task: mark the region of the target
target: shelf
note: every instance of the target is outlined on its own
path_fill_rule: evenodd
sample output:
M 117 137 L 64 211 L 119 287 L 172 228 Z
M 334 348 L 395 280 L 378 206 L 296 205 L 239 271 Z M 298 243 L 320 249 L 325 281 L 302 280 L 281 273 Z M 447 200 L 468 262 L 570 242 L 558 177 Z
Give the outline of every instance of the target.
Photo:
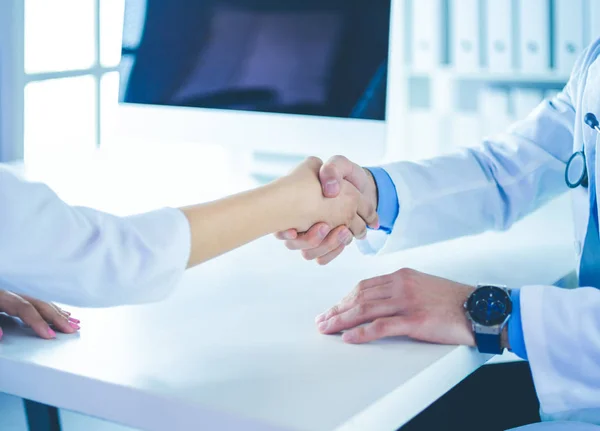
M 418 77 L 441 78 L 457 80 L 468 80 L 497 83 L 514 84 L 546 84 L 565 85 L 570 76 L 550 71 L 546 74 L 525 74 L 520 72 L 508 73 L 495 73 L 483 70 L 472 72 L 465 72 L 450 68 L 441 68 L 429 72 L 407 69 L 407 73 L 409 77 Z

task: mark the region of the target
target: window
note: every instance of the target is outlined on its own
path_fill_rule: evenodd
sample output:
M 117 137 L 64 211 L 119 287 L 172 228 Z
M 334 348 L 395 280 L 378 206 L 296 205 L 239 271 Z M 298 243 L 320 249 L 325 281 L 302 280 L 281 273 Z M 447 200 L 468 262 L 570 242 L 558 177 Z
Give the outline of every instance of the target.
M 99 146 L 102 132 L 108 126 L 117 103 L 119 75 L 117 71 L 121 56 L 121 40 L 123 28 L 124 0 L 24 0 L 24 89 L 24 158 L 59 152 L 67 155 L 71 152 Z

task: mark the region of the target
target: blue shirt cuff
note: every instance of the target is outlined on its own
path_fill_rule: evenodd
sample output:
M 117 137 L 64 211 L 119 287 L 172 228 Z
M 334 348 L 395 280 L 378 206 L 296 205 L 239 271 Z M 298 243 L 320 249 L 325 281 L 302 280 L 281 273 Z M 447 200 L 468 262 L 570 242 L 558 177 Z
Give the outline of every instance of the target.
M 390 235 L 399 212 L 399 203 L 396 188 L 391 178 L 385 169 L 377 167 L 373 167 L 371 168 L 367 168 L 372 174 L 378 190 L 378 198 L 377 213 L 379 217 L 380 226 L 379 230 L 383 231 Z
M 521 358 L 521 359 L 528 360 L 523 330 L 520 306 L 520 289 L 514 289 L 511 291 L 512 309 L 512 313 L 508 323 L 508 339 L 511 347 L 511 351 Z

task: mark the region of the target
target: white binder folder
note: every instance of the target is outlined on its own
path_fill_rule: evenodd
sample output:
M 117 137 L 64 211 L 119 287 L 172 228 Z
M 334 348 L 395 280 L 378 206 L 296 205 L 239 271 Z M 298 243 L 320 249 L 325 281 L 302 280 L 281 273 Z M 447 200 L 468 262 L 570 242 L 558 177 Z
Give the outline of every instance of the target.
M 486 45 L 485 51 L 486 55 L 488 68 L 491 73 L 497 73 L 501 74 L 510 72 L 512 68 L 513 48 L 513 13 L 512 0 L 487 0 L 485 7 L 486 12 L 485 17 L 485 22 L 487 30 Z
M 587 12 L 588 16 L 587 19 L 587 23 L 589 30 L 589 37 L 588 44 L 594 41 L 600 37 L 600 0 L 586 0 L 588 3 L 587 8 Z
M 415 71 L 431 71 L 440 65 L 442 54 L 442 0 L 412 0 L 411 5 L 412 14 L 411 19 L 412 33 L 411 40 L 412 66 Z
M 539 74 L 547 72 L 550 67 L 550 0 L 519 0 L 518 17 L 520 38 L 519 43 L 520 63 L 521 71 L 526 74 Z
M 451 0 L 450 5 L 450 23 L 451 53 L 450 60 L 456 70 L 463 72 L 476 72 L 480 66 L 480 38 L 479 0 Z
M 553 28 L 555 32 L 555 42 L 554 51 L 556 70 L 563 75 L 569 75 L 573 67 L 578 56 L 584 48 L 584 0 L 555 0 L 555 8 Z

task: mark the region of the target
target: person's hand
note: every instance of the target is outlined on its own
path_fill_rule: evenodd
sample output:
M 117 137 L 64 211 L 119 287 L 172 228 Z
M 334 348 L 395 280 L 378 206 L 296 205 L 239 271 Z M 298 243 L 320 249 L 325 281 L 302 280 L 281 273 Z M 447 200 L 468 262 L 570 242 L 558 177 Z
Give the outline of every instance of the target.
M 395 336 L 404 336 L 423 341 L 442 344 L 475 345 L 472 329 L 462 305 L 475 288 L 409 269 L 402 269 L 394 273 L 366 280 L 359 283 L 353 291 L 338 304 L 316 318 L 319 331 L 325 334 L 333 334 L 345 331 L 341 337 L 347 343 L 364 343 L 386 337 Z
M 285 241 L 286 246 L 292 250 L 302 250 L 303 257 L 308 260 L 316 260 L 318 264 L 324 265 L 330 262 L 342 253 L 345 247 L 351 243 L 353 238 L 363 239 L 366 235 L 368 226 L 376 229 L 380 226 L 377 214 L 377 203 L 378 197 L 376 184 L 370 172 L 342 156 L 335 156 L 321 167 L 319 174 L 323 196 L 330 198 L 336 197 L 342 188 L 345 180 L 354 185 L 360 193 L 361 206 L 348 227 L 322 223 L 315 224 L 306 232 L 291 229 L 277 233 L 275 237 Z
M 322 195 L 319 177 L 319 172 L 323 162 L 315 157 L 309 157 L 289 174 L 278 181 L 288 195 L 292 195 L 290 200 L 291 204 L 290 210 L 293 214 L 293 230 L 302 232 L 319 222 L 329 225 L 338 226 L 345 226 L 352 230 L 360 229 L 360 223 L 355 216 L 359 212 L 367 211 L 366 202 L 360 198 L 360 192 L 352 184 L 345 180 L 341 181 L 339 189 L 335 198 L 327 198 Z
M 56 337 L 56 332 L 49 326 L 51 325 L 57 330 L 64 333 L 73 333 L 80 329 L 79 326 L 80 321 L 70 316 L 70 313 L 61 309 L 56 305 L 38 300 L 24 295 L 18 295 L 4 290 L 0 290 L 0 313 L 5 313 L 9 316 L 16 317 L 22 320 L 26 325 L 30 326 L 39 337 L 46 339 L 51 339 Z M 3 333 L 0 327 L 0 340 L 2 337 Z

